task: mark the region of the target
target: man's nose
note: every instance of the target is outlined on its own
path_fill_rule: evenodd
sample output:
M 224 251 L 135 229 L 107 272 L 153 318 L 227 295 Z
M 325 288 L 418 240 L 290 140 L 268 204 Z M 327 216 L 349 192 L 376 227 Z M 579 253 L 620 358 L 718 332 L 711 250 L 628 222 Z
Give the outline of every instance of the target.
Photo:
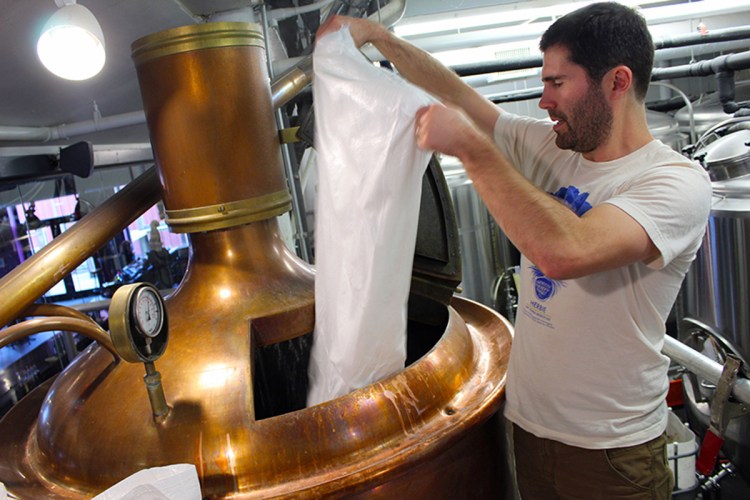
M 543 92 L 538 105 L 541 109 L 548 110 L 553 108 L 554 107 L 554 103 L 552 99 L 551 99 L 546 91 L 543 91 Z

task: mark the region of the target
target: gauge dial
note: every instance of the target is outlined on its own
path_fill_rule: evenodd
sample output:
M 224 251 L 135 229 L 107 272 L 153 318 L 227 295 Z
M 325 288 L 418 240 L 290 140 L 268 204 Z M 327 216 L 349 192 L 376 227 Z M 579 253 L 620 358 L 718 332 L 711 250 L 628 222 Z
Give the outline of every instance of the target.
M 145 336 L 152 338 L 158 335 L 161 330 L 164 315 L 163 306 L 161 299 L 153 288 L 143 287 L 137 291 L 134 302 L 134 313 L 136 328 Z
M 116 290 L 112 298 L 109 310 L 110 333 L 115 349 L 122 359 L 131 362 L 152 362 L 160 357 L 165 351 L 169 336 L 168 319 L 166 305 L 159 292 L 154 286 L 148 283 L 143 282 L 124 285 Z

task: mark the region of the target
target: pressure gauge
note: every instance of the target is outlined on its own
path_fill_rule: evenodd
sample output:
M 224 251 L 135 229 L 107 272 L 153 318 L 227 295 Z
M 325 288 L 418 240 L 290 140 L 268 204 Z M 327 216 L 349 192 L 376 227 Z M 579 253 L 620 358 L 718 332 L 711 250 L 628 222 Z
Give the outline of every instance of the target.
M 151 287 L 140 287 L 135 293 L 133 300 L 134 315 L 136 328 L 144 335 L 151 338 L 155 337 L 160 333 L 164 318 L 164 308 L 160 297 L 158 291 Z
M 115 349 L 122 358 L 131 362 L 152 362 L 162 355 L 165 349 L 168 338 L 168 324 L 165 303 L 158 290 L 152 285 L 148 283 L 137 283 L 123 286 L 117 289 L 112 298 L 109 310 L 109 318 L 110 332 Z

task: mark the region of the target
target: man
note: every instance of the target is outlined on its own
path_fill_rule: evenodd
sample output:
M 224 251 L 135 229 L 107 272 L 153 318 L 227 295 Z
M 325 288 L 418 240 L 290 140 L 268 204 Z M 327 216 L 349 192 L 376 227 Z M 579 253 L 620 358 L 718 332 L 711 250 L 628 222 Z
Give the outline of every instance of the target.
M 666 320 L 684 276 L 699 247 L 710 208 L 710 183 L 704 170 L 656 140 L 648 131 L 644 103 L 653 61 L 653 44 L 644 19 L 631 9 L 613 2 L 590 5 L 557 20 L 541 38 L 543 93 L 539 106 L 548 112 L 551 122 L 515 116 L 494 106 L 429 55 L 399 39 L 380 26 L 361 19 L 335 18 L 320 29 L 318 36 L 347 25 L 358 47 L 370 41 L 409 80 L 428 91 L 445 103 L 421 109 L 417 114 L 416 133 L 419 146 L 459 158 L 494 218 L 522 254 L 520 298 L 507 382 L 505 416 L 513 423 L 518 485 L 523 498 L 670 498 L 674 482 L 666 462 L 666 403 L 668 358 L 661 354 Z

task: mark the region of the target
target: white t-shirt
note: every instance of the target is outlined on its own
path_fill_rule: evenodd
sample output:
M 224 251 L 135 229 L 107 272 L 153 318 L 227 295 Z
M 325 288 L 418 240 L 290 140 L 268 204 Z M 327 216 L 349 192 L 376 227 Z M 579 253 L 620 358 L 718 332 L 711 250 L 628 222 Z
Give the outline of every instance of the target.
M 665 430 L 667 422 L 668 358 L 661 354 L 665 332 L 665 322 L 687 271 L 701 243 L 710 210 L 711 186 L 705 170 L 657 140 L 618 160 L 596 163 L 577 153 L 557 148 L 550 122 L 503 113 L 495 125 L 495 141 L 511 162 L 537 187 L 555 196 L 580 215 L 593 206 L 603 203 L 613 204 L 631 216 L 644 228 L 662 256 L 649 264 L 639 263 L 570 280 L 550 280 L 529 260 L 522 256 L 520 295 L 508 375 L 505 414 L 508 419 L 535 435 L 581 447 L 596 449 L 635 445 L 653 439 Z

